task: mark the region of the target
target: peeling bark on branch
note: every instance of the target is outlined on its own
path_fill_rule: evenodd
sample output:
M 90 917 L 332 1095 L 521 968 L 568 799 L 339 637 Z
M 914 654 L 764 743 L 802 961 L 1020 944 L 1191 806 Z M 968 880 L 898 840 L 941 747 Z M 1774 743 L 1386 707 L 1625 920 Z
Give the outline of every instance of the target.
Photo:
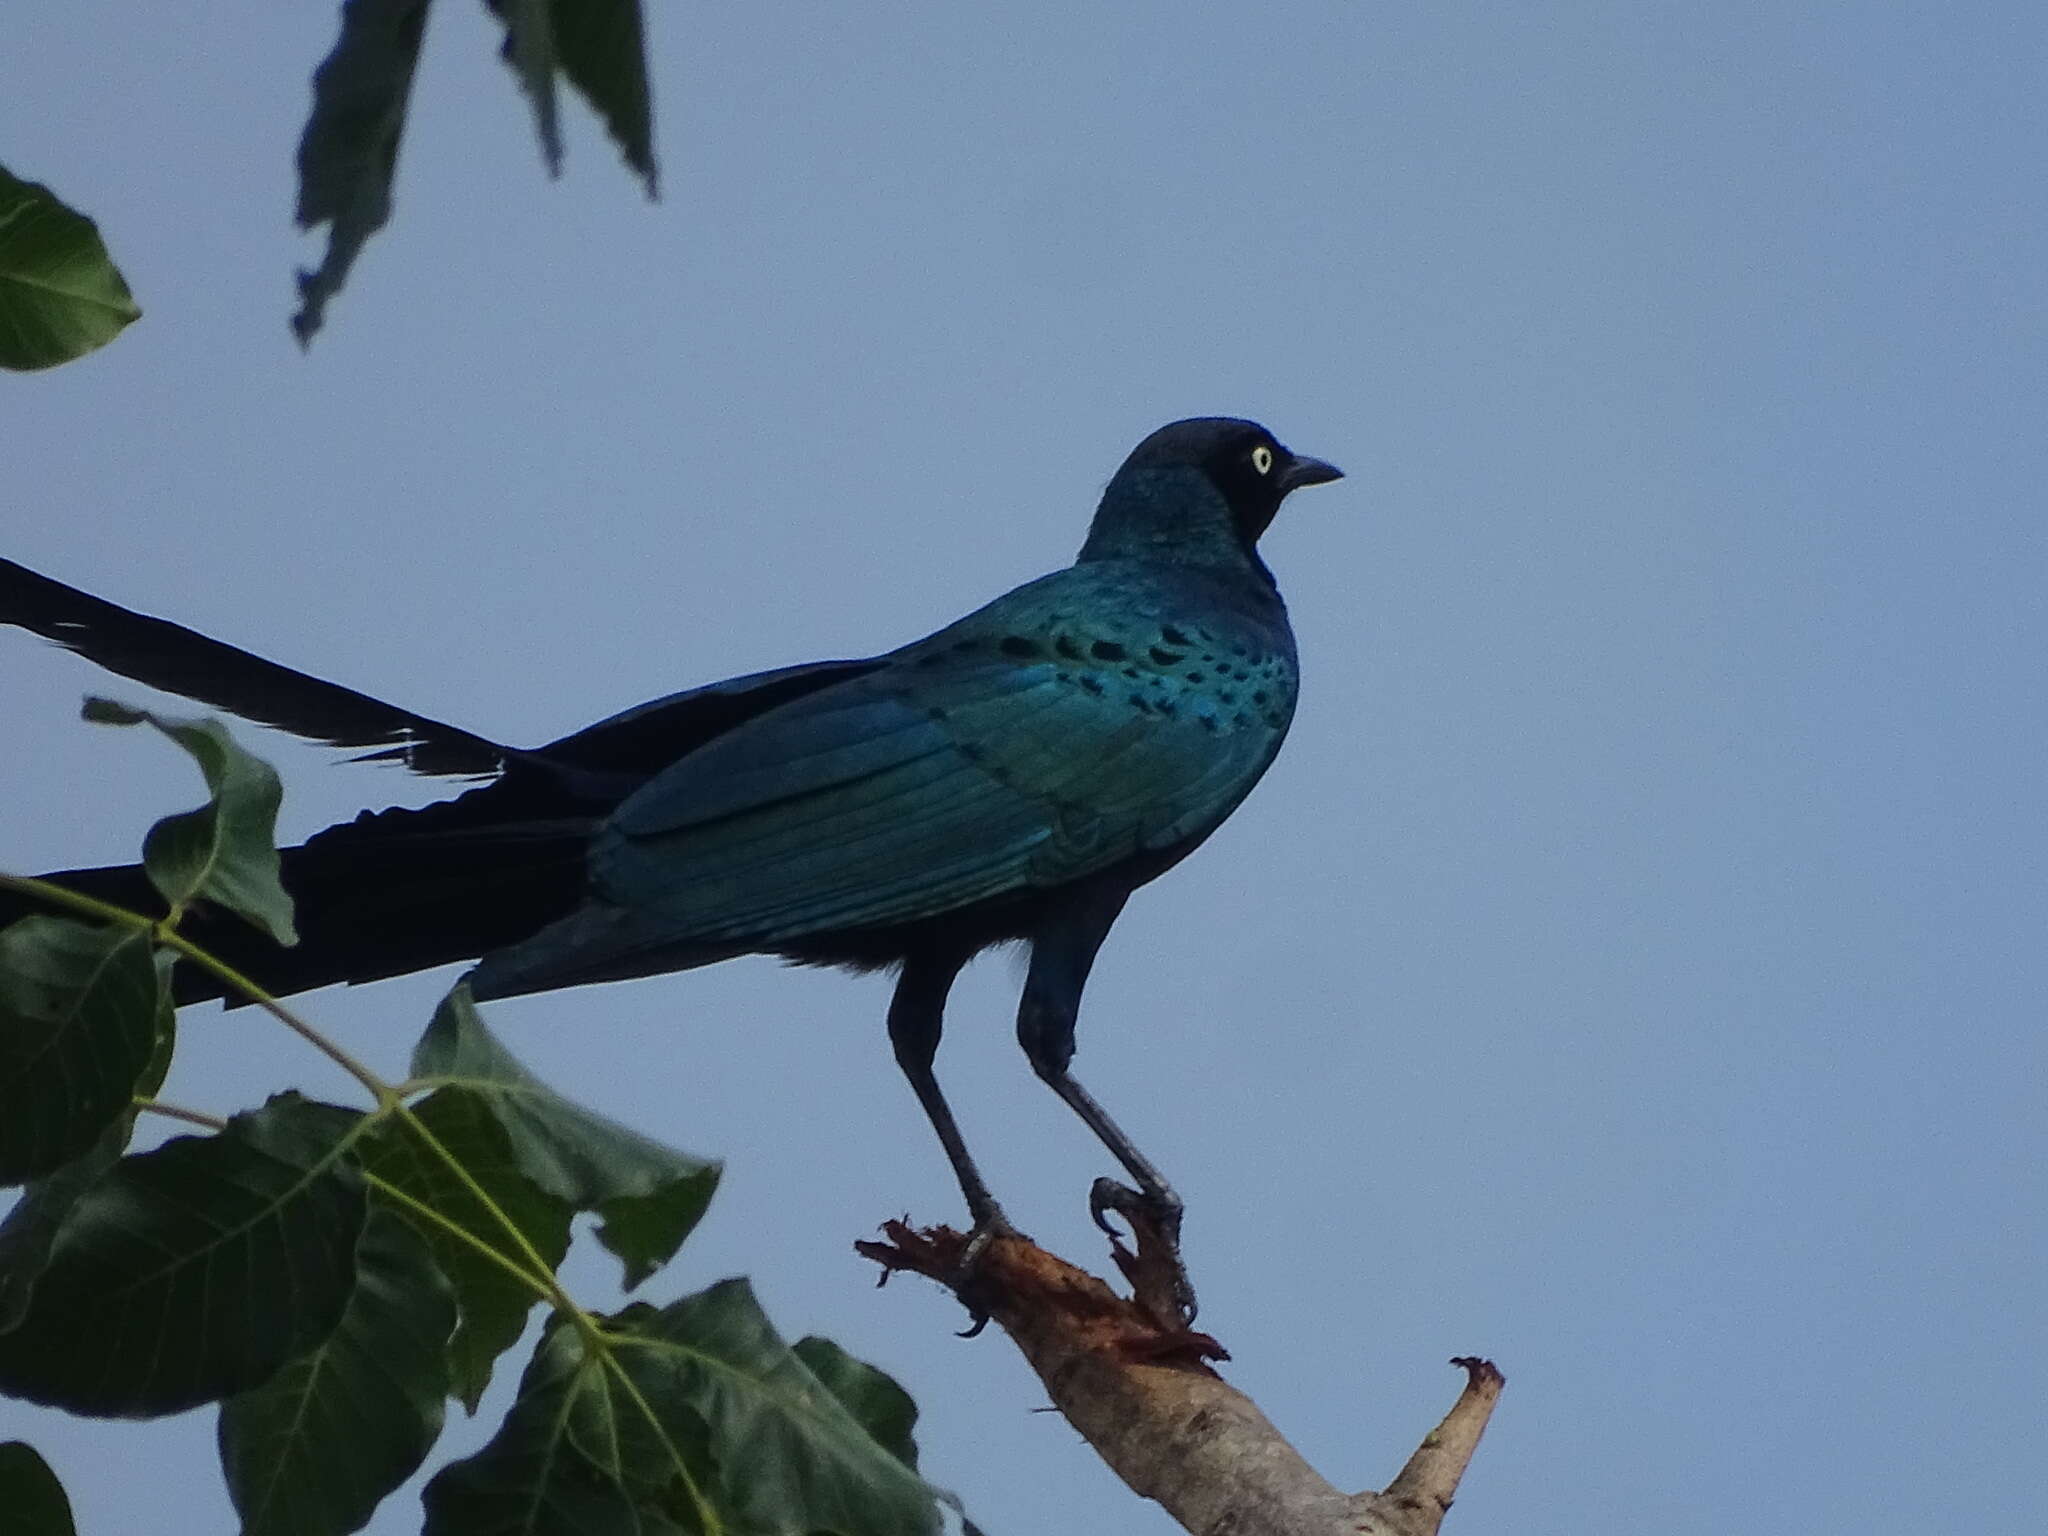
M 1161 1326 L 1158 1312 L 1114 1294 L 1104 1283 L 1018 1236 L 995 1237 L 969 1273 L 961 1272 L 967 1237 L 942 1226 L 920 1231 L 892 1221 L 883 1227 L 888 1242 L 855 1245 L 888 1273 L 902 1269 L 939 1280 L 977 1314 L 998 1323 L 1022 1351 L 1060 1412 L 1134 1491 L 1157 1502 L 1193 1536 L 1435 1536 L 1500 1393 L 1504 1379 L 1490 1362 L 1467 1356 L 1451 1362 L 1467 1370 L 1468 1384 L 1448 1415 L 1429 1433 L 1385 1492 L 1343 1493 L 1314 1470 L 1247 1397 L 1223 1380 L 1208 1362 L 1229 1358 L 1215 1339 L 1183 1326 Z M 1147 1235 L 1141 1231 L 1135 1259 L 1119 1253 L 1119 1262 L 1142 1283 L 1147 1272 Z

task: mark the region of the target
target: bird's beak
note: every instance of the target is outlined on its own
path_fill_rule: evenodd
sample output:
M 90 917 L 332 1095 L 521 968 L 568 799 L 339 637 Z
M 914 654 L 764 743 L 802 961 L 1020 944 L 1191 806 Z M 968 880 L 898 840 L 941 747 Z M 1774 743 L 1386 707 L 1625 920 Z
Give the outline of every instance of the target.
M 1328 462 L 1308 456 L 1294 455 L 1283 476 L 1283 489 L 1288 492 L 1303 487 L 1326 483 L 1343 478 L 1343 471 Z

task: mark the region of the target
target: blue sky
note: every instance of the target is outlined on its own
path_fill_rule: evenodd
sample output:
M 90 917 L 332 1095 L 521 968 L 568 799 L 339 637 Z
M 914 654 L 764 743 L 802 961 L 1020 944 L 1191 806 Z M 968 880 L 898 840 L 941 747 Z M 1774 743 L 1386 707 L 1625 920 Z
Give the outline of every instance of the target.
M 1102 482 L 1145 431 L 1185 413 L 1251 414 L 1351 478 L 1290 504 L 1265 546 L 1293 609 L 1306 678 L 1293 739 L 1266 783 L 1203 852 L 1133 901 L 1090 985 L 1077 1068 L 1188 1197 L 1188 1257 L 1232 1374 L 1338 1483 L 1383 1482 L 1457 1389 L 1450 1354 L 1496 1357 L 1510 1385 L 1450 1526 L 1581 1535 L 2037 1528 L 2044 1266 L 2044 446 L 2048 375 L 2042 13 L 2026 6 L 789 5 L 651 15 L 663 202 L 647 205 L 586 113 L 571 111 L 568 175 L 549 185 L 480 11 L 436 9 L 402 156 L 397 209 L 306 357 L 290 338 L 292 154 L 333 8 L 201 9 L 159 28 L 118 7 L 29 4 L 0 63 L 0 160 L 97 216 L 147 314 L 110 349 L 54 374 L 0 378 L 5 553 L 110 597 L 513 742 L 539 741 L 642 698 L 752 667 L 888 648 L 1073 555 Z M 553 1082 L 641 1128 L 730 1161 L 724 1194 L 656 1297 L 747 1271 L 785 1332 L 823 1331 L 899 1375 L 924 1405 L 927 1466 L 994 1531 L 1165 1532 L 1053 1415 L 1004 1341 L 957 1342 L 952 1304 L 909 1282 L 878 1292 L 848 1245 L 889 1215 L 954 1220 L 958 1195 L 883 1041 L 885 984 L 745 963 L 497 1007 L 493 1024 Z M 160 743 L 75 723 L 80 693 L 141 694 L 19 635 L 0 636 L 0 868 L 123 858 L 153 816 L 191 802 L 191 773 Z M 1104 1159 L 1014 1049 L 1014 965 L 992 957 L 958 991 L 940 1069 L 997 1192 L 1036 1237 L 1099 1268 L 1084 1195 Z M 0 1434 L 33 1438 L 70 1483 L 86 1532 L 225 1526 L 208 1413 L 151 1426 L 93 1426 L 0 1403 Z M 228 1110 L 283 1082 L 342 1092 L 255 1019 L 195 1011 L 173 1095 Z M 431 788 L 273 740 L 292 833 Z M 398 1064 L 447 975 L 310 1000 L 356 1050 Z M 374 1529 L 416 1526 L 409 1492 Z

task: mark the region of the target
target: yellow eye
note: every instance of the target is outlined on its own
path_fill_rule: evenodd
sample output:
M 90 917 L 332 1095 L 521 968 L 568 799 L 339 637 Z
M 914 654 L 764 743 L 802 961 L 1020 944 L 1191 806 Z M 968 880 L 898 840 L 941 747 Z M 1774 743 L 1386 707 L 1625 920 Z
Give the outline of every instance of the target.
M 1263 444 L 1254 449 L 1251 455 L 1251 461 L 1256 472 L 1261 475 L 1269 474 L 1274 464 L 1274 455 L 1271 448 Z

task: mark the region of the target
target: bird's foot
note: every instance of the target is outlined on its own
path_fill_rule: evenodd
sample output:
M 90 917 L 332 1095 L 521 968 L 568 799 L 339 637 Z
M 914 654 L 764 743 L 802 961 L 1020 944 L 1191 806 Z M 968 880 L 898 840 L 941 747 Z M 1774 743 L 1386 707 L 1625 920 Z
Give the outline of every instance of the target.
M 994 1240 L 1000 1237 L 1023 1237 L 992 1199 L 974 1212 L 975 1220 L 947 1283 L 970 1313 L 970 1326 L 958 1334 L 964 1338 L 975 1338 L 985 1329 L 990 1319 L 990 1312 L 974 1298 L 979 1285 L 980 1266 Z
M 1151 1190 L 1133 1189 L 1107 1177 L 1096 1179 L 1090 1190 L 1089 1208 L 1096 1225 L 1111 1237 L 1113 1257 L 1133 1287 L 1134 1298 L 1163 1326 L 1184 1329 L 1191 1325 L 1197 1313 L 1196 1295 L 1179 1250 L 1183 1208 L 1180 1198 L 1163 1185 Z M 1123 1219 L 1136 1243 L 1135 1252 L 1125 1247 L 1122 1233 L 1108 1219 L 1111 1212 Z
M 966 1234 L 944 1225 L 927 1228 L 914 1228 L 907 1217 L 882 1223 L 883 1241 L 857 1240 L 854 1249 L 880 1267 L 878 1286 L 900 1271 L 914 1273 L 936 1281 L 950 1290 L 970 1314 L 971 1326 L 960 1335 L 973 1338 L 985 1329 L 1003 1280 L 988 1261 L 996 1238 L 1016 1238 L 1028 1245 L 1030 1240 L 1013 1227 L 992 1201 L 977 1212 L 974 1224 Z

